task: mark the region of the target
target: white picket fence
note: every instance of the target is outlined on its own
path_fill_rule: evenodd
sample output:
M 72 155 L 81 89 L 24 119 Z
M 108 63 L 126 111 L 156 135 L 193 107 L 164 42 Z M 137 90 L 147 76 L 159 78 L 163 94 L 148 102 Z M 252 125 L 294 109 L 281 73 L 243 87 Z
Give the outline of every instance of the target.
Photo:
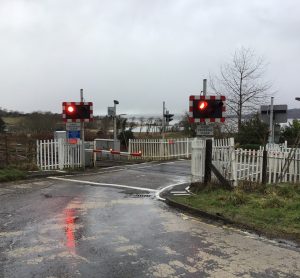
M 276 151 L 281 151 L 285 152 L 286 151 L 290 151 L 288 150 L 292 149 L 287 146 L 287 141 L 283 142 L 285 143 L 280 144 L 274 143 L 270 143 L 266 144 L 265 148 L 267 149 L 265 150 Z M 260 150 L 262 151 L 264 150 L 264 146 L 260 146 Z
M 237 180 L 259 181 L 258 182 L 262 181 L 262 175 L 263 155 L 263 151 L 259 150 L 236 149 L 235 152 L 235 159 L 237 175 Z
M 236 167 L 235 159 L 234 140 L 232 137 L 227 139 L 223 139 L 213 140 L 212 153 L 212 163 L 225 178 L 230 181 L 235 185 L 237 180 L 236 175 L 237 174 Z M 203 139 L 195 138 L 192 142 L 192 161 L 191 166 L 192 178 L 192 182 L 203 181 L 204 177 L 205 169 L 205 157 L 206 141 Z M 216 177 L 213 173 L 212 180 L 216 180 Z
M 135 153 L 142 152 L 141 159 L 151 160 L 159 160 L 185 158 L 192 158 L 191 169 L 193 181 L 203 181 L 204 176 L 205 158 L 205 140 L 197 138 L 185 138 L 181 139 L 169 139 L 129 140 L 129 153 Z M 238 180 L 246 180 L 256 182 L 262 182 L 263 149 L 257 150 L 234 149 L 234 138 L 228 139 L 223 139 L 213 140 L 213 148 L 212 157 L 213 163 L 220 173 L 234 185 L 236 185 Z M 64 139 L 58 139 L 54 140 L 37 140 L 37 165 L 42 170 L 53 170 L 74 167 L 81 167 L 81 141 L 77 144 L 68 144 Z M 300 181 L 300 149 L 291 149 L 284 145 L 281 148 L 269 146 L 268 150 L 267 175 L 268 183 L 274 183 L 278 181 L 295 183 Z M 127 159 L 140 159 L 139 157 L 130 157 Z M 211 178 L 215 179 L 214 174 Z
M 267 179 L 268 183 L 285 182 L 290 182 L 295 183 L 300 181 L 300 149 L 295 150 L 291 153 L 292 149 L 289 149 L 289 151 L 272 150 L 268 150 L 267 169 Z M 261 182 L 262 180 L 262 172 L 263 154 L 263 150 L 246 150 L 238 149 L 236 152 L 237 169 L 238 167 L 237 178 L 239 180 L 245 180 Z
M 238 180 L 246 180 L 254 182 L 262 182 L 263 154 L 263 149 L 257 150 L 234 149 L 234 141 L 232 137 L 231 139 L 213 140 L 213 150 L 212 157 L 213 163 L 226 179 L 230 180 L 234 186 Z M 285 145 L 281 148 L 285 151 L 281 151 L 279 147 L 269 148 L 267 157 L 267 179 L 268 183 L 285 182 L 291 182 L 293 183 L 300 182 L 300 149 L 292 150 Z M 204 177 L 205 149 L 205 140 L 195 139 L 192 144 L 192 181 L 203 181 Z M 214 180 L 217 177 L 211 176 Z
M 134 139 L 129 140 L 129 144 L 128 151 L 130 153 L 141 152 L 142 154 L 141 159 L 152 160 L 161 160 L 181 158 L 191 158 L 191 146 L 192 138 L 182 138 L 180 139 Z M 133 159 L 140 159 L 138 158 L 130 158 Z
M 37 166 L 42 170 L 54 170 L 68 168 L 81 167 L 81 141 L 77 144 L 70 144 L 63 139 L 57 139 L 53 140 L 37 140 Z

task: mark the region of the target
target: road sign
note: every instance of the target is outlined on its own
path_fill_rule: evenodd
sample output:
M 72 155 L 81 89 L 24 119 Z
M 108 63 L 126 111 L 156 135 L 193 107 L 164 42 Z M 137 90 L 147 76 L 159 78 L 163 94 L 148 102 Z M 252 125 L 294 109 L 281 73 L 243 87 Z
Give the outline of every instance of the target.
M 287 121 L 287 105 L 274 105 L 273 108 L 273 122 L 276 123 L 286 123 Z M 261 120 L 266 123 L 269 124 L 270 120 L 270 105 L 262 105 L 260 111 L 261 109 Z
M 115 107 L 108 107 L 108 116 L 112 117 L 115 116 Z
M 66 125 L 66 130 L 69 131 L 77 131 L 81 129 L 81 123 L 73 122 L 67 122 Z
M 210 125 L 199 124 L 198 126 L 197 124 L 196 131 L 196 135 L 199 136 L 213 136 L 213 127 L 214 126 Z
M 68 143 L 71 144 L 77 144 L 79 140 L 80 139 L 74 138 L 70 138 L 72 139 L 68 139 Z
M 73 131 L 67 131 L 67 135 L 68 139 L 80 139 L 80 130 L 77 130 Z

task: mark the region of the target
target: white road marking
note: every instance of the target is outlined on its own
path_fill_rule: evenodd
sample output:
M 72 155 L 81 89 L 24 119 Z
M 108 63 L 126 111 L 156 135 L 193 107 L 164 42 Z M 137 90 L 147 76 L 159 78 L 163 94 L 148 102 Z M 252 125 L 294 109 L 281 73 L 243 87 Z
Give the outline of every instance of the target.
M 63 178 L 59 177 L 47 177 L 51 179 L 64 181 L 71 182 L 87 184 L 93 185 L 97 185 L 111 187 L 122 188 L 133 189 L 142 191 L 157 192 L 157 190 L 148 188 L 137 187 L 124 185 L 116 184 L 105 183 L 101 183 L 89 181 L 80 180 Z
M 190 194 L 188 193 L 175 193 L 172 195 L 177 196 L 190 196 Z
M 176 162 L 172 161 L 171 162 L 157 163 L 152 162 L 152 164 L 150 165 L 145 166 L 141 167 L 136 167 L 136 169 L 141 169 L 146 168 L 153 167 L 157 166 L 162 165 L 174 164 Z M 151 162 L 147 163 L 144 164 L 150 164 Z
M 181 183 L 172 184 L 165 187 L 156 192 L 156 194 L 155 194 L 157 199 L 164 201 L 167 199 L 160 197 L 160 194 L 166 190 L 170 188 L 174 187 L 178 185 L 186 184 L 188 182 L 179 182 Z

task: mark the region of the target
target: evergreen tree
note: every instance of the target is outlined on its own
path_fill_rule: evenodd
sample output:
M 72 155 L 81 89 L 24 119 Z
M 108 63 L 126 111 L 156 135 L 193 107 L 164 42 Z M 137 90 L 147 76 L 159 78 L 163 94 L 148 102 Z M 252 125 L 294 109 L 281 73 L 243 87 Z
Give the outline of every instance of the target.
M 242 122 L 240 129 L 240 131 L 237 136 L 237 140 L 241 145 L 250 144 L 255 144 L 262 145 L 266 144 L 268 138 L 269 132 L 269 130 L 268 125 L 261 121 L 258 114 L 254 114 L 256 115 L 250 119 L 250 120 Z
M 6 126 L 5 123 L 1 117 L 0 118 L 0 133 L 3 133 L 5 129 Z

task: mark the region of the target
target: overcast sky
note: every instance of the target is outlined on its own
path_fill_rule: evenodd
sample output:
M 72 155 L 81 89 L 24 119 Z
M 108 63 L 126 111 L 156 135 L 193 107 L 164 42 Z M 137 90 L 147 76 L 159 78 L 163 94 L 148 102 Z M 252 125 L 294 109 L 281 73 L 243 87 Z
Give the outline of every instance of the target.
M 167 108 L 173 113 L 182 113 L 188 109 L 188 95 L 197 94 L 202 90 L 202 79 L 217 72 L 222 63 L 229 61 L 235 50 L 241 46 L 252 48 L 268 62 L 266 80 L 273 81 L 273 90 L 277 91 L 274 104 L 288 104 L 289 108 L 300 107 L 300 103 L 294 100 L 296 96 L 300 96 L 300 0 L 137 0 L 0 0 L 0 107 L 27 112 L 41 110 L 61 113 L 61 101 L 78 101 L 80 88 L 84 89 L 85 100 L 94 102 L 95 115 L 105 114 L 108 106 L 113 106 L 113 99 L 119 100 L 118 113 L 159 113 L 162 109 L 162 102 L 166 101 Z

